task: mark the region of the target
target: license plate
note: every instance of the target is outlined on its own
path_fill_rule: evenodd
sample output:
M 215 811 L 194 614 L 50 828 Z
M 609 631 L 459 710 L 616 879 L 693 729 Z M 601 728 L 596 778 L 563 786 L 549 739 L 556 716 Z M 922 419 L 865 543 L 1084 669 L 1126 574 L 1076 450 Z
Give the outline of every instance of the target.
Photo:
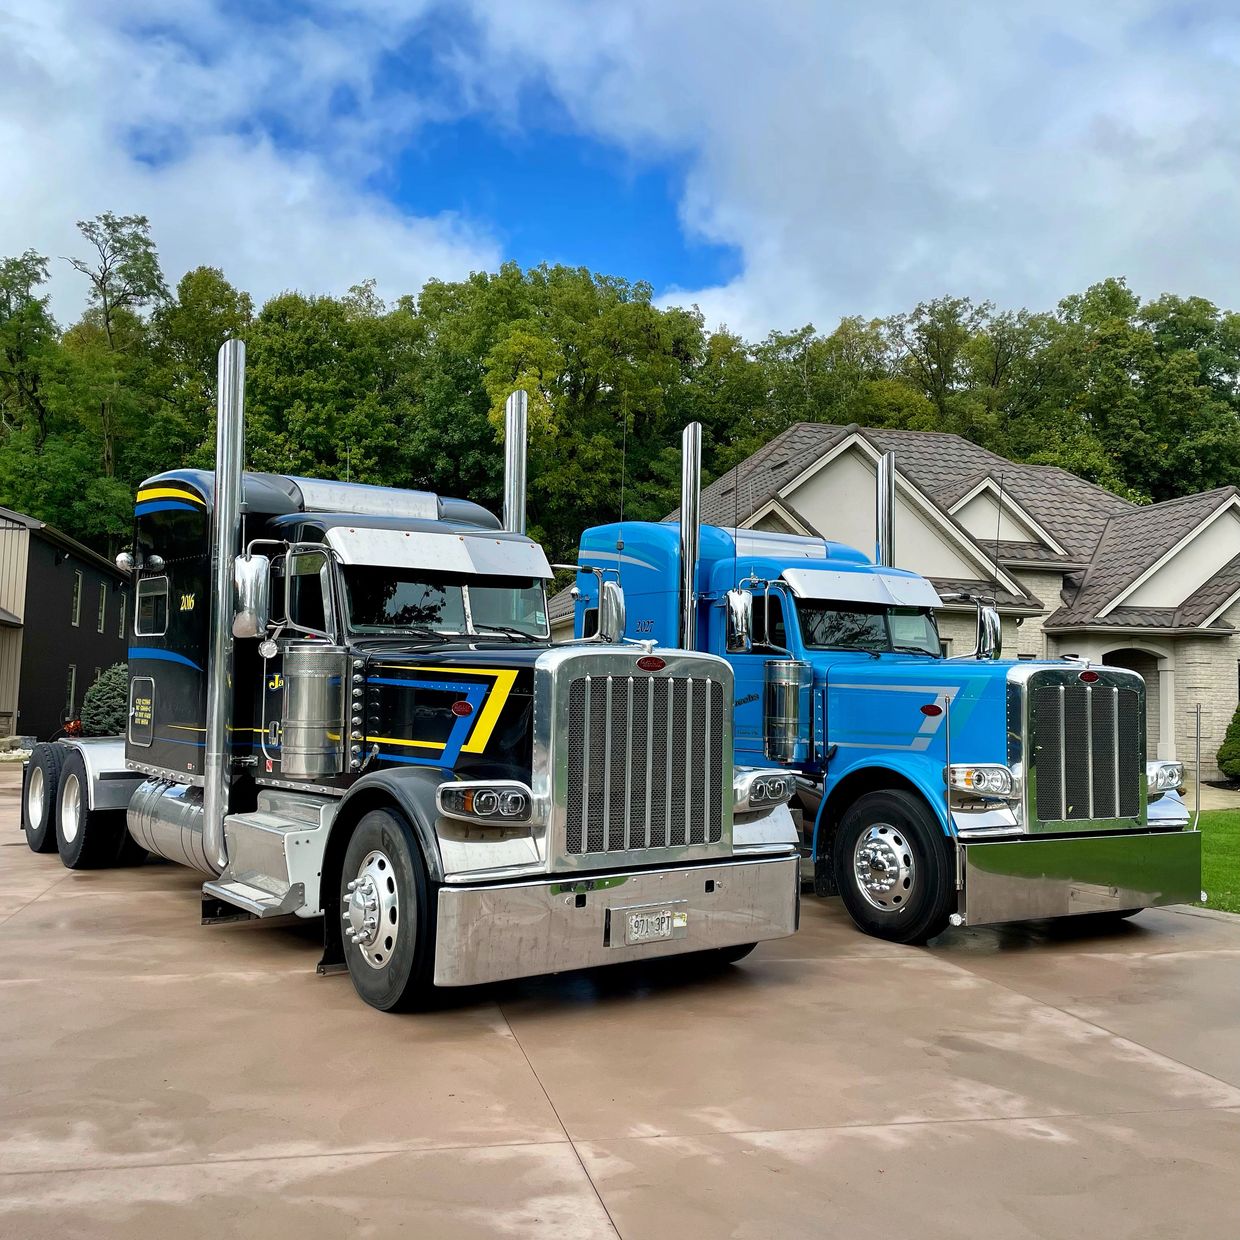
M 687 930 L 688 911 L 684 909 L 667 906 L 655 906 L 646 908 L 627 910 L 625 914 L 625 928 L 624 941 L 626 946 L 683 937 Z

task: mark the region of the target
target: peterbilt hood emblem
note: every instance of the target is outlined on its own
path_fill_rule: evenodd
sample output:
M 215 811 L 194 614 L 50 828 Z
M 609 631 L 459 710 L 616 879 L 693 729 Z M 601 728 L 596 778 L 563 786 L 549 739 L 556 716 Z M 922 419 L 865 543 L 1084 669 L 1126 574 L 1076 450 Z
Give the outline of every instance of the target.
M 666 667 L 665 661 L 660 657 L 653 655 L 647 655 L 637 659 L 637 667 L 643 671 L 654 672 L 662 670 Z

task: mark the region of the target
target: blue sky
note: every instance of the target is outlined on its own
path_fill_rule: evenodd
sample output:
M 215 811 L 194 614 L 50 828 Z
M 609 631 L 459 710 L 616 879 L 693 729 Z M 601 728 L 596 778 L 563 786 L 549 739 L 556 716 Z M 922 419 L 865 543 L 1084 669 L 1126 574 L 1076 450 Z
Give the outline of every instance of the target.
M 1231 1 L 1017 0 L 990 6 L 904 0 L 873 7 L 825 0 L 184 0 L 0 0 L 0 253 L 73 254 L 76 221 L 106 210 L 148 214 L 168 277 L 209 262 L 261 300 L 287 288 L 336 294 L 369 277 L 388 299 L 504 262 L 563 262 L 650 283 L 664 303 L 699 304 L 710 326 L 725 323 L 751 338 L 810 322 L 829 330 L 843 314 L 888 315 L 945 292 L 1040 310 L 1108 275 L 1125 275 L 1140 294 L 1191 293 L 1236 306 L 1240 255 L 1233 236 L 1240 196 L 1240 14 Z M 64 318 L 81 309 L 80 278 L 56 262 L 52 308 Z
M 535 123 L 518 131 L 470 118 L 427 126 L 376 183 L 403 207 L 417 214 L 457 213 L 496 236 L 506 257 L 528 267 L 543 262 L 586 266 L 594 270 L 649 281 L 657 292 L 725 282 L 740 272 L 740 254 L 736 247 L 712 244 L 686 235 L 678 218 L 678 202 L 683 189 L 683 171 L 669 162 L 641 164 L 622 151 L 566 129 Z

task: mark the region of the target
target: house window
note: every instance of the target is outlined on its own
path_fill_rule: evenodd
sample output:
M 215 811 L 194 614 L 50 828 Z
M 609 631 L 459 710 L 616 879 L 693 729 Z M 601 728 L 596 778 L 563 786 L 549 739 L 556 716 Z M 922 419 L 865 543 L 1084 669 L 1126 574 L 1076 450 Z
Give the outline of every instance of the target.
M 98 612 L 97 621 L 97 632 L 103 633 L 105 629 L 106 615 L 107 587 L 107 583 L 101 583 L 99 587 Z
M 135 618 L 135 633 L 139 636 L 161 636 L 166 632 L 168 619 L 168 578 L 164 576 L 142 579 L 138 582 Z
M 76 676 L 77 670 L 76 665 L 69 664 L 67 674 L 65 719 L 71 719 L 75 718 L 76 686 Z
M 126 633 L 126 623 L 127 595 L 122 592 L 120 599 L 118 631 L 118 638 L 124 640 Z
M 952 638 L 940 638 L 940 652 L 942 657 L 947 658 L 951 656 L 952 642 Z
M 79 626 L 80 620 L 81 599 L 83 580 L 82 572 L 75 569 L 73 586 L 71 622 L 74 627 Z

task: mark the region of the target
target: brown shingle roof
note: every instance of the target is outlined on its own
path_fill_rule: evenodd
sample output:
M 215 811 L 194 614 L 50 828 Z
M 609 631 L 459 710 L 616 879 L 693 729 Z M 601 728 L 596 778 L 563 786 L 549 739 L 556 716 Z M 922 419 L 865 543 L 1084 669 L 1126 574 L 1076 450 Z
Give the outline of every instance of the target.
M 1137 507 L 1110 518 L 1075 596 L 1047 619 L 1048 628 L 1099 622 L 1098 613 L 1215 510 L 1238 493 L 1236 487 L 1227 487 L 1143 507 Z M 1200 620 L 1182 623 L 1199 623 L 1229 595 L 1225 591 L 1213 605 L 1208 605 L 1222 587 L 1215 586 L 1216 577 L 1178 609 L 1120 607 L 1112 610 L 1104 620 L 1108 623 L 1168 628 L 1182 622 L 1175 617 L 1205 591 L 1193 610 L 1200 610 Z
M 991 478 L 1064 549 L 1070 562 L 1088 561 L 1109 518 L 1137 506 L 1058 467 L 1014 463 L 953 433 L 905 431 L 798 422 L 703 490 L 702 520 L 725 527 L 744 521 L 852 433 L 860 433 L 878 452 L 895 451 L 898 469 L 945 512 L 987 476 Z

